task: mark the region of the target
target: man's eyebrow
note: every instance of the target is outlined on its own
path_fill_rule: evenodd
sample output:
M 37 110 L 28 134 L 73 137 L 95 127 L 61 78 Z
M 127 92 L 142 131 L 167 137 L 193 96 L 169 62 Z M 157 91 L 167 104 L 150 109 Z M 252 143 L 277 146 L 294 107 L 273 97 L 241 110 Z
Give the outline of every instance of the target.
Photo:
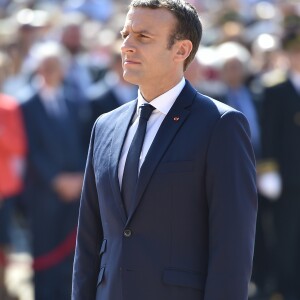
M 152 36 L 154 36 L 154 34 L 145 29 L 137 30 L 133 30 L 131 26 L 131 31 L 135 34 L 144 34 Z M 129 32 L 126 28 L 123 28 L 120 32 L 121 36 L 122 35 Z
M 133 25 L 132 23 L 131 28 L 132 32 L 136 34 L 140 34 L 155 35 L 149 31 L 150 30 L 144 29 L 134 29 L 132 25 Z
M 150 32 L 147 30 L 139 30 L 137 31 L 133 31 L 134 33 L 139 34 L 144 34 L 153 36 L 154 34 Z

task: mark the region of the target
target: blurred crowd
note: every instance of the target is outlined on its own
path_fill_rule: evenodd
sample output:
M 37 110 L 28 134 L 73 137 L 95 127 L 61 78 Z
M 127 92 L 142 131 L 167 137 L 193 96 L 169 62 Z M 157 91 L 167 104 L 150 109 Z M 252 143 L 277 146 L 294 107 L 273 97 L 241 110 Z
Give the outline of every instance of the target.
M 18 299 L 8 294 L 4 278 L 10 252 L 16 251 L 11 235 L 13 223 L 26 228 L 29 251 L 33 258 L 33 281 L 36 300 L 70 300 L 72 268 L 80 194 L 90 133 L 94 122 L 98 116 L 137 97 L 137 87 L 123 81 L 120 51 L 120 36 L 129 0 L 0 0 L 0 300 Z M 204 36 L 196 58 L 186 72 L 186 77 L 198 91 L 215 98 L 243 112 L 248 119 L 252 135 L 252 141 L 257 160 L 257 181 L 259 196 L 259 208 L 253 274 L 249 297 L 258 300 L 300 300 L 300 254 L 300 149 L 300 1 L 276 0 L 263 1 L 257 0 L 190 0 L 197 8 L 204 27 Z

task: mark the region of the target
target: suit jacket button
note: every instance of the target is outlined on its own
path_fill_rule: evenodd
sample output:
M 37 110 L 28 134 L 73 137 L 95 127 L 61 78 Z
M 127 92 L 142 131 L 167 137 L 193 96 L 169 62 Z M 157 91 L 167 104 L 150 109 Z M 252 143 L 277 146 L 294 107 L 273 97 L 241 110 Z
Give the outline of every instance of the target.
M 128 238 L 132 235 L 132 231 L 129 229 L 125 229 L 123 234 L 124 234 L 125 237 Z

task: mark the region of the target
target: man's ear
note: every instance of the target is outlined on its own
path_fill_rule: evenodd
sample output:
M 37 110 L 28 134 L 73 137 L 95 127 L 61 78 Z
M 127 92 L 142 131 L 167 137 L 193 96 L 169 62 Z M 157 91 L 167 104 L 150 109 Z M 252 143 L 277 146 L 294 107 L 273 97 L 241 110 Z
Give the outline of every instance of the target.
M 176 51 L 174 57 L 174 61 L 177 62 L 184 62 L 191 52 L 193 47 L 192 42 L 189 40 L 178 40 L 176 44 Z

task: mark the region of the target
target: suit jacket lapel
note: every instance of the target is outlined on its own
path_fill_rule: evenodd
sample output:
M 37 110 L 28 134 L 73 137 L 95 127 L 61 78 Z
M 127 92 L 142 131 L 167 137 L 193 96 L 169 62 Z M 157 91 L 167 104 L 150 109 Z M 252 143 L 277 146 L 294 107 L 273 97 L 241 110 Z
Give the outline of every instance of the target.
M 110 179 L 114 196 L 115 201 L 116 199 L 116 204 L 119 209 L 124 225 L 127 219 L 126 213 L 124 208 L 119 184 L 118 173 L 118 165 L 123 145 L 129 126 L 136 109 L 137 101 L 132 101 L 134 102 L 129 103 L 128 108 L 118 117 L 114 131 L 111 145 L 110 154 Z
M 188 116 L 190 112 L 190 107 L 196 95 L 197 91 L 191 87 L 188 81 L 186 81 L 186 85 L 180 94 L 164 120 L 158 131 L 154 140 L 150 148 L 143 164 L 141 168 L 138 182 L 136 192 L 136 196 L 134 202 L 130 211 L 128 221 L 127 219 L 127 224 L 129 223 L 138 206 L 140 202 L 144 192 L 150 180 L 152 175 L 164 154 L 167 150 L 173 139 L 175 138 L 176 134 L 185 121 Z

